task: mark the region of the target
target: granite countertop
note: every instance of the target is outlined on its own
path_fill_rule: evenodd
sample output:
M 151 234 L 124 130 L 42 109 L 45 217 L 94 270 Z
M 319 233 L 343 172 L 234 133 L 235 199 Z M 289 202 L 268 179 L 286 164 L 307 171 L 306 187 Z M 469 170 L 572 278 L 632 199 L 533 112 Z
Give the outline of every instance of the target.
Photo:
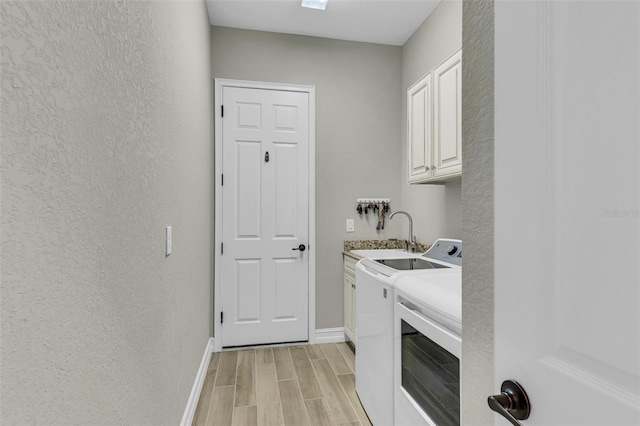
M 389 249 L 404 249 L 405 240 L 391 239 L 385 240 L 345 240 L 344 243 L 343 254 L 360 261 L 363 257 L 351 252 L 353 250 Z M 426 252 L 430 246 L 430 244 L 425 244 L 417 243 L 416 253 L 419 254 Z

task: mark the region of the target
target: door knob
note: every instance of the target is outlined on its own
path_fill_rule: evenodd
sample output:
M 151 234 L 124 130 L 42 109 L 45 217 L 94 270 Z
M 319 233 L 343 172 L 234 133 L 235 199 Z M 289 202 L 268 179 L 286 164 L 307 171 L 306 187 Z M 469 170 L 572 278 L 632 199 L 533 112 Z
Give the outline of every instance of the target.
M 519 420 L 525 420 L 529 418 L 530 414 L 530 404 L 528 396 L 522 386 L 518 383 L 511 380 L 507 380 L 502 383 L 501 390 L 501 394 L 497 395 L 488 396 L 488 404 L 491 409 L 506 418 L 509 422 L 515 426 L 522 426 Z
M 300 244 L 297 248 L 293 248 L 292 250 L 298 250 L 302 252 L 306 250 L 306 246 L 304 244 Z

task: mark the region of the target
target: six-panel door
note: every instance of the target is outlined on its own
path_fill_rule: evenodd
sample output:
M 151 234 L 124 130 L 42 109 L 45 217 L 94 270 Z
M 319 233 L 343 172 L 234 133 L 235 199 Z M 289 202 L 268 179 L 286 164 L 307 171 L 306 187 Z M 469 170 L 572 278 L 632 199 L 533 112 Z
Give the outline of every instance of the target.
M 301 244 L 308 245 L 309 214 L 308 175 L 309 112 L 308 93 L 231 87 L 224 87 L 222 95 L 224 114 L 222 121 L 223 146 L 222 150 L 224 183 L 222 187 L 223 253 L 221 257 L 222 310 L 224 314 L 223 333 L 223 347 L 297 341 L 308 340 L 308 251 L 295 250 Z

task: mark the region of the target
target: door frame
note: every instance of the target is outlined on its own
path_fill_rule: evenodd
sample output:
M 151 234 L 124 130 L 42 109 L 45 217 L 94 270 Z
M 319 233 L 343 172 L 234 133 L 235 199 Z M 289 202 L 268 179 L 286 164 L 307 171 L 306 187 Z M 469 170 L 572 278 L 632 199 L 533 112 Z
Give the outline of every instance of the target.
M 214 197 L 215 202 L 214 213 L 214 305 L 213 316 L 214 352 L 222 351 L 223 331 L 220 321 L 220 314 L 222 310 L 221 291 L 221 258 L 222 228 L 222 192 L 217 189 L 221 186 L 222 164 L 222 119 L 221 115 L 222 95 L 222 88 L 228 87 L 299 92 L 308 93 L 309 105 L 309 133 L 308 137 L 309 145 L 308 168 L 309 172 L 308 187 L 309 230 L 308 253 L 309 264 L 308 273 L 308 335 L 309 343 L 315 343 L 316 310 L 315 271 L 316 267 L 315 224 L 315 86 L 300 85 L 215 78 L 214 83 Z

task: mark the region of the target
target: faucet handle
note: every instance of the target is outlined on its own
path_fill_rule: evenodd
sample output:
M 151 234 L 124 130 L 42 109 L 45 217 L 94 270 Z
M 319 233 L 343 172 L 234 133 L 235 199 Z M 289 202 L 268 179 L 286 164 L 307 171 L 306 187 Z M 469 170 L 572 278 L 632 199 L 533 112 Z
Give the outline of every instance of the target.
M 415 239 L 414 237 L 414 241 L 404 240 L 402 240 L 404 247 L 404 251 L 410 253 L 415 253 L 417 249 L 417 242 L 416 244 Z

